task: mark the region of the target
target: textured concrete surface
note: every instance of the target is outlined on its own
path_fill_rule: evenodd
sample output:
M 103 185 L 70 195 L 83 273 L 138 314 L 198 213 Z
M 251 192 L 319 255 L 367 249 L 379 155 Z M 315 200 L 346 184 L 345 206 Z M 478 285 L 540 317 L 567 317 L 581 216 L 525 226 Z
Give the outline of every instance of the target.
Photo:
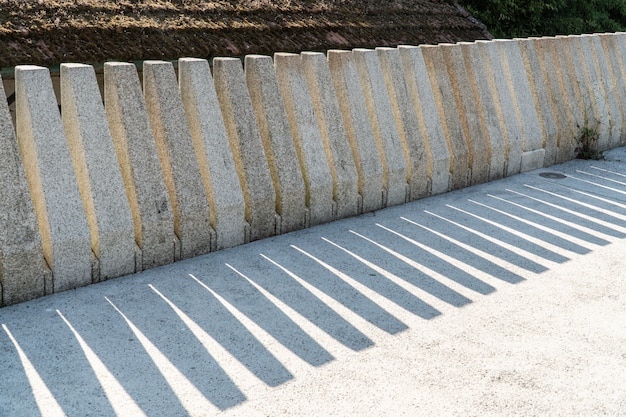
M 0 305 L 9 304 L 24 301 L 44 295 L 46 290 L 45 273 L 47 268 L 44 260 L 42 244 L 32 200 L 29 195 L 29 191 L 24 169 L 19 152 L 9 110 L 6 102 L 1 102 L 0 107 L 0 258 L 2 262 L 0 273 Z M 0 96 L 6 94 L 0 82 Z
M 626 412 L 626 290 L 624 248 L 626 237 L 626 149 L 612 150 L 609 161 L 576 161 L 527 173 L 191 259 L 150 271 L 0 309 L 0 415 L 8 417 L 68 415 L 91 416 L 213 416 L 547 416 L 623 416 Z
M 135 230 L 135 240 L 141 251 L 141 262 L 137 262 L 136 271 L 174 262 L 177 238 L 174 233 L 174 222 L 172 210 L 146 108 L 137 72 L 134 64 L 109 62 L 105 64 L 104 73 L 105 108 L 117 158 L 122 173 L 127 197 L 130 204 Z
M 97 279 L 102 280 L 135 273 L 135 240 L 133 220 L 120 169 L 117 160 L 93 66 L 78 64 L 61 64 L 61 91 L 62 121 L 91 235 L 91 248 L 98 260 L 99 269 Z
M 338 100 L 331 76 L 328 62 L 325 54 L 318 52 L 301 52 L 302 67 L 317 120 L 324 149 L 333 181 L 333 198 L 336 205 L 335 218 L 344 218 L 359 214 L 360 206 L 359 179 L 353 155 L 347 137 L 346 129 L 343 122 Z
M 384 168 L 378 150 L 367 111 L 353 54 L 349 51 L 337 50 L 330 50 L 327 54 L 330 70 L 347 136 L 353 155 L 358 175 L 359 192 L 362 199 L 362 212 L 367 212 L 383 208 Z
M 386 192 L 384 204 L 388 206 L 401 204 L 407 201 L 408 179 L 407 175 L 408 155 L 405 155 L 394 118 L 387 88 L 378 54 L 375 50 L 358 48 L 353 50 L 354 58 L 367 110 L 383 167 L 383 179 Z
M 276 211 L 280 217 L 280 223 L 277 227 L 277 233 L 284 233 L 304 228 L 306 224 L 306 189 L 301 166 L 296 150 L 283 100 L 274 68 L 274 64 L 271 56 L 249 55 L 245 59 L 245 70 L 246 80 L 269 168 L 276 193 Z
M 626 91 L 626 83 L 624 83 L 624 66 L 621 54 L 626 51 L 626 46 L 623 41 L 625 34 L 607 34 L 599 34 L 601 45 L 606 50 L 615 52 L 605 54 L 605 57 L 608 71 L 613 81 L 613 85 L 606 88 L 607 92 L 610 92 L 619 95 Z M 621 112 L 622 128 L 620 138 L 620 144 L 623 145 L 626 131 L 624 128 L 626 125 L 626 106 L 618 100 L 617 101 Z
M 207 197 L 209 201 L 211 225 L 216 234 L 215 249 L 221 249 L 238 245 L 244 243 L 245 235 L 244 227 L 245 219 L 245 209 L 244 200 L 217 97 L 208 61 L 203 59 L 181 58 L 178 63 L 178 72 L 181 96 Z
M 411 201 L 429 195 L 428 164 L 426 145 L 420 128 L 413 101 L 411 99 L 399 49 L 397 48 L 380 47 L 375 49 L 378 55 L 389 97 L 390 106 L 397 128 L 400 140 L 406 159 L 407 180 L 409 187 L 408 200 Z
M 439 114 L 447 144 L 450 157 L 450 190 L 460 189 L 469 185 L 471 172 L 470 159 L 470 151 L 466 137 L 461 125 L 461 115 L 455 101 L 455 94 L 441 49 L 433 45 L 420 45 L 422 54 L 432 88 L 435 106 Z
M 333 179 L 322 139 L 317 117 L 315 116 L 312 100 L 304 73 L 300 54 L 276 53 L 274 57 L 274 64 L 280 90 L 285 107 L 291 135 L 295 146 L 305 182 L 307 207 L 309 211 L 308 225 L 316 225 L 333 220 L 334 206 L 334 190 Z
M 53 273 L 53 291 L 61 291 L 92 283 L 92 257 L 90 233 L 59 111 L 48 69 L 35 66 L 18 66 L 15 70 L 17 119 L 16 126 L 18 143 L 37 219 L 43 246 L 43 254 Z
M 262 141 L 254 112 L 241 61 L 236 58 L 219 58 L 214 61 L 213 73 L 216 90 L 225 125 L 243 193 L 245 204 L 245 216 L 249 226 L 249 233 L 246 237 L 247 241 L 255 240 L 274 235 L 276 231 L 276 196 L 267 159 L 263 147 Z
M 210 226 L 210 208 L 203 184 L 198 161 L 194 156 L 195 152 L 180 93 L 177 79 L 172 63 L 163 61 L 144 61 L 143 66 L 143 88 L 147 111 L 172 208 L 174 219 L 174 231 L 180 242 L 180 259 L 193 257 L 210 251 L 213 232 Z

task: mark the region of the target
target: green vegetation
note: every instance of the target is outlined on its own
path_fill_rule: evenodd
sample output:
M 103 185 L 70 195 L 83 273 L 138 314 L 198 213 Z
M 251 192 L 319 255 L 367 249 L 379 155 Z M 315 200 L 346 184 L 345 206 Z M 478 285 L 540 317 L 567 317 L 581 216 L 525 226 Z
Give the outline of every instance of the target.
M 507 38 L 537 36 L 548 36 L 587 33 L 626 31 L 626 0 L 620 0 L 504 0 L 460 0 L 459 3 L 486 25 L 489 31 L 497 38 Z

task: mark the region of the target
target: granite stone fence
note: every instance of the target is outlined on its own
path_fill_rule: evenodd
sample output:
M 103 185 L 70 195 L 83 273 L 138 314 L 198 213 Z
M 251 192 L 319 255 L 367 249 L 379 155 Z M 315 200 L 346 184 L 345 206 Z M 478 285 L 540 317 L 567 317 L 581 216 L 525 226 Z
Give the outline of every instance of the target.
M 100 85 L 92 65 L 62 64 L 56 89 L 47 68 L 25 65 L 14 68 L 15 124 L 6 101 L 0 103 L 0 305 L 6 305 L 128 274 L 218 250 L 543 167 L 573 159 L 585 140 L 600 151 L 626 145 L 626 34 L 619 33 L 385 48 L 293 54 L 214 59 L 211 67 L 205 59 L 182 58 L 178 62 L 144 61 L 141 81 L 134 63 L 106 62 Z

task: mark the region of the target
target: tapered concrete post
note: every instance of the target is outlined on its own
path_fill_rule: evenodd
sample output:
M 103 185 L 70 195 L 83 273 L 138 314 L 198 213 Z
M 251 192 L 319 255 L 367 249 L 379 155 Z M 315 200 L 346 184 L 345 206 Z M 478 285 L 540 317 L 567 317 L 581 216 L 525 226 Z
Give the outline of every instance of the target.
M 471 171 L 471 185 L 489 181 L 490 165 L 490 150 L 488 133 L 486 127 L 482 122 L 476 107 L 480 107 L 479 97 L 475 96 L 471 87 L 471 83 L 463 54 L 460 46 L 449 44 L 439 44 L 448 73 L 458 113 L 459 121 L 465 137 L 468 142 L 469 158 L 469 164 Z
M 413 200 L 427 196 L 429 192 L 428 167 L 427 152 L 415 108 L 410 96 L 399 50 L 395 48 L 376 48 L 381 65 L 386 86 L 389 93 L 390 103 L 402 147 L 407 158 L 407 180 L 409 184 L 409 200 Z
M 248 89 L 256 118 L 264 150 L 276 193 L 276 210 L 280 220 L 277 225 L 277 233 L 285 233 L 304 228 L 307 224 L 307 190 L 301 166 L 289 125 L 289 122 L 277 80 L 273 62 L 271 56 L 249 55 L 245 59 L 245 72 Z
M 210 223 L 216 234 L 214 249 L 222 249 L 242 244 L 245 240 L 245 208 L 244 199 L 218 101 L 208 61 L 203 59 L 183 58 L 178 60 L 178 70 L 180 91 L 204 187 L 210 206 Z
M 515 110 L 515 106 L 507 80 L 504 74 L 504 69 L 501 55 L 500 54 L 498 43 L 493 41 L 476 41 L 485 61 L 490 68 L 491 86 L 496 89 L 491 92 L 496 98 L 498 105 L 495 110 L 499 112 L 499 117 L 504 123 L 507 133 L 506 137 L 507 141 L 506 148 L 507 164 L 506 175 L 513 175 L 520 172 L 521 168 L 523 143 L 521 126 Z
M 622 126 L 620 132 L 620 138 L 619 145 L 624 145 L 626 142 L 626 68 L 623 59 L 626 58 L 626 34 L 615 33 L 599 34 L 599 36 L 606 60 L 608 72 L 612 81 L 611 85 L 606 87 L 607 92 L 617 103 L 621 112 Z
M 405 203 L 408 198 L 408 179 L 411 172 L 407 173 L 407 167 L 410 163 L 409 156 L 404 152 L 391 107 L 388 90 L 385 83 L 381 65 L 376 51 L 367 49 L 354 49 L 353 52 L 372 128 L 383 166 L 384 180 L 384 186 L 387 191 L 386 205 L 390 206 Z
M 356 167 L 359 177 L 359 192 L 362 198 L 362 212 L 369 212 L 383 208 L 384 196 L 384 171 L 382 162 L 373 133 L 353 55 L 351 51 L 330 50 L 327 55 L 332 79 L 337 95 L 340 109 L 344 122 L 349 143 L 351 147 Z
M 508 84 L 515 112 L 522 133 L 522 142 L 521 173 L 543 167 L 545 152 L 543 148 L 543 134 L 537 110 L 532 94 L 528 76 L 519 45 L 518 41 L 508 40 L 497 40 L 496 43 L 499 47 L 505 77 Z
M 514 39 L 518 42 L 525 70 L 528 76 L 530 89 L 533 101 L 539 117 L 539 123 L 541 128 L 543 141 L 541 146 L 544 154 L 541 166 L 546 166 L 547 158 L 553 159 L 553 157 L 547 157 L 549 152 L 555 153 L 557 148 L 558 133 L 558 129 L 554 107 L 552 105 L 552 100 L 549 94 L 548 84 L 541 66 L 539 57 L 535 48 L 534 42 L 530 39 Z
M 246 219 L 250 226 L 247 241 L 260 239 L 274 235 L 276 231 L 276 214 L 275 191 L 263 146 L 241 62 L 235 58 L 218 58 L 213 61 L 214 79 L 217 95 L 224 119 L 225 125 L 244 197 Z
M 599 103 L 598 116 L 602 122 L 608 123 L 608 140 L 606 144 L 600 144 L 600 150 L 606 150 L 619 146 L 621 139 L 621 135 L 622 127 L 624 122 L 619 97 L 615 94 L 616 90 L 609 66 L 608 59 L 604 51 L 599 35 L 582 35 L 581 40 L 583 47 L 583 52 L 594 66 L 594 70 L 597 75 L 598 90 L 601 95 L 598 99 Z
M 552 94 L 555 105 L 563 107 L 563 111 L 567 117 L 565 120 L 569 128 L 564 127 L 559 131 L 565 134 L 559 138 L 559 145 L 556 162 L 559 163 L 568 161 L 574 158 L 580 137 L 584 130 L 585 122 L 583 104 L 579 89 L 573 71 L 574 64 L 571 55 L 563 53 L 564 43 L 558 38 L 545 37 L 540 40 L 550 55 L 555 65 L 552 67 L 545 66 L 547 70 L 553 73 L 556 78 L 560 89 Z
M 451 190 L 463 188 L 470 184 L 470 154 L 467 141 L 460 122 L 460 115 L 456 106 L 453 88 L 446 68 L 446 64 L 441 50 L 438 46 L 428 45 L 420 45 L 422 53 L 434 95 L 434 103 L 438 110 L 450 154 L 451 166 L 451 179 L 450 186 Z
M 431 194 L 438 194 L 448 191 L 450 183 L 451 157 L 435 101 L 434 95 L 422 53 L 421 47 L 413 46 L 398 46 L 411 99 L 413 103 L 420 128 L 420 132 L 424 142 L 428 164 L 428 172 Z
M 358 184 L 359 180 L 352 152 L 349 145 L 346 131 L 343 122 L 337 97 L 330 73 L 328 62 L 324 54 L 313 52 L 302 52 L 301 56 L 303 69 L 311 96 L 312 103 L 320 131 L 322 141 L 333 181 L 333 198 L 336 204 L 335 218 L 342 218 L 357 215 L 361 205 Z
M 180 258 L 185 259 L 210 252 L 213 232 L 210 226 L 210 210 L 194 149 L 190 132 L 179 91 L 178 84 L 172 63 L 161 61 L 145 61 L 143 65 L 143 87 L 147 110 L 155 140 L 160 162 L 173 211 L 175 233 L 180 242 Z
M 477 43 L 464 43 L 457 44 L 462 52 L 469 81 L 477 105 L 474 110 L 482 125 L 485 130 L 485 136 L 488 140 L 489 152 L 489 180 L 502 179 L 506 173 L 508 139 L 506 125 L 501 113 L 497 110 L 500 102 L 494 92 L 496 91 L 495 82 L 490 66 L 483 58 L 482 54 Z
M 320 131 L 314 111 L 312 100 L 304 74 L 300 56 L 296 54 L 277 53 L 274 57 L 276 72 L 281 93 L 284 101 L 291 134 L 293 138 L 305 181 L 306 191 L 306 203 L 309 210 L 310 226 L 331 221 L 334 216 L 333 181 L 327 157 L 322 140 Z
M 1 293 L 0 306 L 13 304 L 40 297 L 52 291 L 51 275 L 45 264 L 42 243 L 23 165 L 19 152 L 9 109 L 5 100 L 1 100 L 0 105 L 0 295 Z M 4 89 L 0 78 L 0 97 L 6 97 Z
M 601 146 L 605 148 L 609 141 L 610 127 L 610 119 L 607 113 L 601 118 L 601 113 L 606 113 L 606 103 L 603 97 L 602 86 L 598 76 L 598 72 L 588 45 L 583 45 L 581 36 L 557 36 L 556 40 L 560 46 L 560 50 L 568 50 L 568 56 L 563 58 L 567 64 L 568 72 L 573 84 L 573 97 L 578 103 L 577 107 L 582 117 L 582 124 L 578 124 L 580 134 L 577 138 L 592 132 L 597 138 L 596 146 Z
M 62 64 L 60 77 L 61 91 L 62 119 L 77 180 L 91 235 L 91 248 L 99 262 L 99 281 L 129 274 L 135 272 L 135 242 L 133 221 L 120 170 L 117 160 L 93 66 L 78 64 Z
M 136 267 L 138 271 L 172 263 L 179 248 L 179 243 L 174 233 L 174 220 L 170 202 L 143 96 L 135 65 L 127 63 L 108 62 L 104 67 L 105 108 L 117 158 L 121 171 L 134 222 L 135 239 L 141 251 L 141 258 Z
M 42 239 L 44 256 L 53 273 L 53 289 L 57 292 L 92 283 L 92 261 L 91 238 L 72 163 L 48 69 L 34 66 L 17 66 L 15 70 L 17 126 L 17 136 L 22 159 L 25 163 L 25 172 L 34 206 Z

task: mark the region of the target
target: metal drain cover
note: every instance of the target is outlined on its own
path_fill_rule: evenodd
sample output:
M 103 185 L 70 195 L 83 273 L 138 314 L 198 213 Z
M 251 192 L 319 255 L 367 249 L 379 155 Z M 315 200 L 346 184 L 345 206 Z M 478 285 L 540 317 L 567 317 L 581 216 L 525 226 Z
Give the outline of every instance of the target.
M 566 175 L 560 173 L 552 172 L 543 172 L 538 175 L 545 178 L 554 179 L 562 179 L 566 178 Z

